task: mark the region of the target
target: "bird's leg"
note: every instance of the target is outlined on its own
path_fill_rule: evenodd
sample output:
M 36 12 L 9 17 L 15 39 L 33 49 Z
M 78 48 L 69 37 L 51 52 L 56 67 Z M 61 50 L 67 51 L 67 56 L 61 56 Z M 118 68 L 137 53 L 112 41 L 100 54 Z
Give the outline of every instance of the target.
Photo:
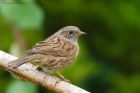
M 56 73 L 60 78 L 60 79 L 64 80 L 62 79 L 66 79 L 64 77 L 60 72 L 56 71 Z
M 60 72 L 56 71 L 55 74 L 56 72 L 57 76 L 59 76 L 62 81 L 65 81 L 70 83 L 70 81 L 69 80 L 64 78 L 64 77 Z
M 39 60 L 35 60 L 32 64 L 35 66 L 36 70 L 41 71 L 43 71 L 42 67 L 38 65 L 41 61 Z
M 36 70 L 42 71 L 43 70 L 38 64 L 36 67 Z

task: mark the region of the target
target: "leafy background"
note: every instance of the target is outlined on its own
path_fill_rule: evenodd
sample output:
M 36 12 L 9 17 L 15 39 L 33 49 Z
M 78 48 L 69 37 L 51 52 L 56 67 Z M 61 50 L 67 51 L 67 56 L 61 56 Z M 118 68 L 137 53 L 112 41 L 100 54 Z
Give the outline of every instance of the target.
M 139 7 L 140 1 L 138 0 L 117 0 L 119 1 L 111 0 L 1 0 L 0 3 L 0 49 L 4 51 L 12 54 L 16 56 L 22 56 L 26 50 L 31 49 L 33 45 L 40 41 L 44 39 L 55 32 L 63 26 L 72 25 L 78 26 L 81 30 L 87 33 L 87 35 L 82 37 L 79 39 L 80 47 L 80 53 L 78 57 L 73 64 L 61 71 L 66 78 L 67 78 L 74 84 L 93 93 L 140 93 L 140 5 Z M 16 80 L 7 72 L 1 69 L 0 72 L 0 93 L 53 93 L 45 89 L 40 86 L 24 81 Z

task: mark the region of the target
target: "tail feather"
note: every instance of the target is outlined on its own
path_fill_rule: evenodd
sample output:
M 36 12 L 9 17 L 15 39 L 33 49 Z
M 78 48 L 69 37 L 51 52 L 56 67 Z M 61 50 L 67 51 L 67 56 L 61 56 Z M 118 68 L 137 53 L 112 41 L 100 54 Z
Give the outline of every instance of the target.
M 8 66 L 12 68 L 16 68 L 22 65 L 23 64 L 28 62 L 32 60 L 27 57 L 22 57 L 24 58 L 20 58 L 13 61 L 8 64 Z

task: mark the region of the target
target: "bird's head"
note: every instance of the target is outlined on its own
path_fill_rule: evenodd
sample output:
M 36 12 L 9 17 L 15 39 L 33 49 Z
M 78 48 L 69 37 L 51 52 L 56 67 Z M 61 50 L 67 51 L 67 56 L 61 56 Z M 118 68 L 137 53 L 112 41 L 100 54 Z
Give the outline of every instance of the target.
M 67 26 L 62 28 L 58 31 L 58 33 L 57 34 L 61 36 L 70 40 L 71 41 L 76 42 L 79 36 L 86 34 L 85 32 L 80 31 L 80 29 L 78 27 L 74 26 Z

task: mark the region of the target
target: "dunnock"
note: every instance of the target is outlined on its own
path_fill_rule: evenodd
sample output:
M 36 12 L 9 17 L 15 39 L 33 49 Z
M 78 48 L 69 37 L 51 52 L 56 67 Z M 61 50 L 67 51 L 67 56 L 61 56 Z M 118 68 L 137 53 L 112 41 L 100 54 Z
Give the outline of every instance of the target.
M 72 62 L 77 56 L 79 52 L 79 46 L 77 40 L 80 35 L 86 34 L 85 32 L 79 31 L 81 30 L 77 27 L 73 26 L 68 26 L 64 27 L 59 30 L 54 34 L 45 40 L 41 42 L 40 42 L 33 47 L 34 48 L 28 51 L 27 52 L 25 56 L 9 63 L 9 66 L 13 68 L 16 68 L 25 63 L 29 62 L 33 64 L 35 64 L 40 67 L 41 67 L 42 70 L 46 72 L 53 71 L 51 72 L 56 72 L 60 69 L 63 68 L 68 65 L 72 63 Z M 59 74 L 62 79 L 64 77 L 58 73 L 56 74 Z

